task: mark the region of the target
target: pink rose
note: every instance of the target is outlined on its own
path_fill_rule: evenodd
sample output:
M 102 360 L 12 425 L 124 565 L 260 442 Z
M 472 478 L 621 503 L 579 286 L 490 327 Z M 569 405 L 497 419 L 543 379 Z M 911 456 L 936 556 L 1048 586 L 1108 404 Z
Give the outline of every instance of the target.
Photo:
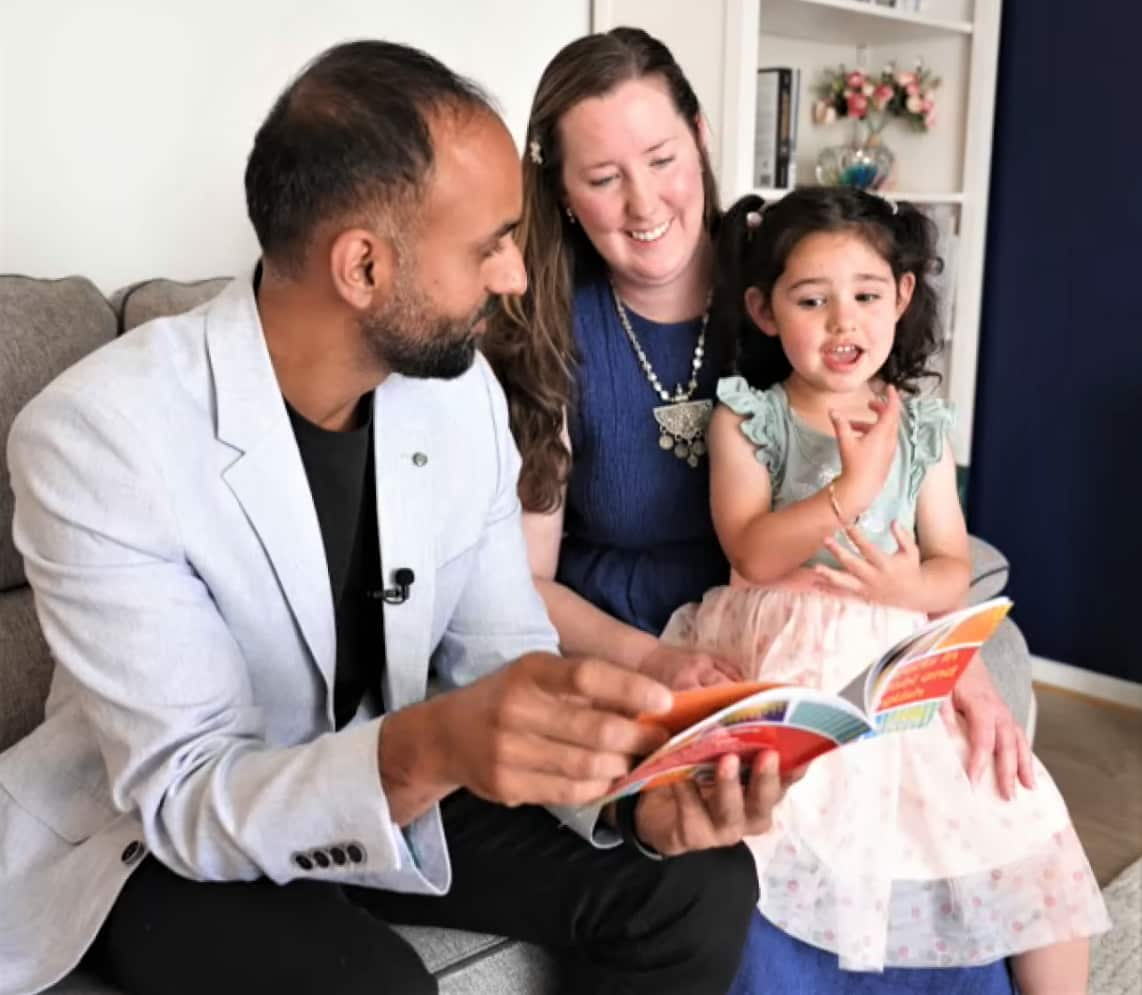
M 908 84 L 907 84 L 905 88 L 908 95 L 911 96 L 919 95 L 920 91 L 919 83 L 913 82 Z
M 924 98 L 922 102 L 922 109 L 925 114 L 927 114 L 933 111 L 935 106 L 934 101 L 930 98 Z
M 901 71 L 896 74 L 896 82 L 903 87 L 907 87 L 915 83 L 917 79 L 915 72 Z
M 868 98 L 862 93 L 854 93 L 847 96 L 847 107 L 849 116 L 859 119 L 863 119 L 867 114 L 869 103 Z
M 872 102 L 875 109 L 879 111 L 884 109 L 891 100 L 894 92 L 892 87 L 886 84 L 882 84 L 876 87 L 872 95 Z
M 858 70 L 849 73 L 846 77 L 846 84 L 849 89 L 856 90 L 860 90 L 863 86 L 865 82 L 865 74 Z
M 924 119 L 925 127 L 930 129 L 936 124 L 936 114 L 934 109 L 926 114 Z

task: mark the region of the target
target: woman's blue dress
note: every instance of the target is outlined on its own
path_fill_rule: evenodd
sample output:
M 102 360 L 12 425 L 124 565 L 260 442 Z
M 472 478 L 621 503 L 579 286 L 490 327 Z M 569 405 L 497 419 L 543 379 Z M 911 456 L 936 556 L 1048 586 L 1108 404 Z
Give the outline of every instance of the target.
M 658 445 L 661 432 L 651 409 L 663 403 L 651 387 L 622 328 L 606 281 L 586 280 L 576 290 L 573 307 L 576 344 L 579 356 L 578 396 L 568 421 L 573 453 L 557 579 L 610 614 L 653 634 L 660 632 L 673 610 L 686 602 L 699 600 L 706 589 L 726 582 L 728 569 L 710 520 L 708 465 L 704 457 L 696 470 Z M 916 969 L 893 968 L 879 974 L 840 971 L 836 956 L 787 936 L 757 913 L 751 925 L 733 995 L 830 995 L 901 995 L 906 992 L 939 995 L 1014 995 L 1005 962 L 973 968 Z M 631 325 L 653 369 L 667 390 L 688 382 L 700 320 L 661 325 L 627 310 Z M 718 371 L 710 344 L 694 398 L 713 398 Z

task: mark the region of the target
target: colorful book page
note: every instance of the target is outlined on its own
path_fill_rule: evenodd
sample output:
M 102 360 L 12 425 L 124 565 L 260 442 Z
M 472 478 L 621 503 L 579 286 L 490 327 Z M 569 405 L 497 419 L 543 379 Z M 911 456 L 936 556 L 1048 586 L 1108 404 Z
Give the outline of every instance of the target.
M 712 776 L 719 758 L 727 753 L 735 753 L 741 758 L 743 766 L 748 766 L 759 751 L 775 748 L 781 756 L 781 772 L 785 773 L 836 747 L 837 741 L 819 733 L 779 723 L 742 722 L 737 724 L 710 729 L 706 734 L 666 753 L 659 753 L 616 783 L 603 801 L 608 802 L 646 789 L 660 787 L 694 776 Z

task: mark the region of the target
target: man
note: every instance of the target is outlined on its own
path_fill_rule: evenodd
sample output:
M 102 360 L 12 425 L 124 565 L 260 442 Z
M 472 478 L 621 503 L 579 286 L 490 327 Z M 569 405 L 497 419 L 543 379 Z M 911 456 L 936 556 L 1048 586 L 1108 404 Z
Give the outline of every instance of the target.
M 690 785 L 649 793 L 632 810 L 558 809 L 574 834 L 538 805 L 582 806 L 662 738 L 632 716 L 669 707 L 664 686 L 600 660 L 561 660 L 527 567 L 515 490 L 517 467 L 502 396 L 475 347 L 493 295 L 522 292 L 526 280 L 511 233 L 521 207 L 518 163 L 509 134 L 480 91 L 429 57 L 401 46 L 361 41 L 322 54 L 282 95 L 258 133 L 246 172 L 247 205 L 264 254 L 260 268 L 195 313 L 146 325 L 69 369 L 22 412 L 8 442 L 16 505 L 14 529 L 57 667 L 44 725 L 0 758 L 0 993 L 38 991 L 69 971 L 84 955 L 113 982 L 132 992 L 432 992 L 433 978 L 388 923 L 430 923 L 502 933 L 544 944 L 564 958 L 569 991 L 715 993 L 729 986 L 757 892 L 752 862 L 739 839 L 764 827 L 782 786 L 760 763 L 745 791 L 732 758 L 706 796 Z M 430 663 L 446 691 L 426 699 Z

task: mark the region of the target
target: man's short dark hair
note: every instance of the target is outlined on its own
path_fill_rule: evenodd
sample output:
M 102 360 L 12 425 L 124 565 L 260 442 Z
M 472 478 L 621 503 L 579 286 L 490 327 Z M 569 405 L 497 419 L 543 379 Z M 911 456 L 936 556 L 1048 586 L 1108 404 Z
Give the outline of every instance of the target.
M 329 219 L 361 223 L 421 193 L 434 160 L 428 120 L 441 111 L 492 111 L 492 101 L 478 85 L 450 70 L 440 62 L 416 48 L 382 41 L 355 41 L 330 48 L 309 64 L 280 96 L 256 135 L 245 173 L 247 209 L 265 258 L 287 273 L 297 274 L 318 224 Z

